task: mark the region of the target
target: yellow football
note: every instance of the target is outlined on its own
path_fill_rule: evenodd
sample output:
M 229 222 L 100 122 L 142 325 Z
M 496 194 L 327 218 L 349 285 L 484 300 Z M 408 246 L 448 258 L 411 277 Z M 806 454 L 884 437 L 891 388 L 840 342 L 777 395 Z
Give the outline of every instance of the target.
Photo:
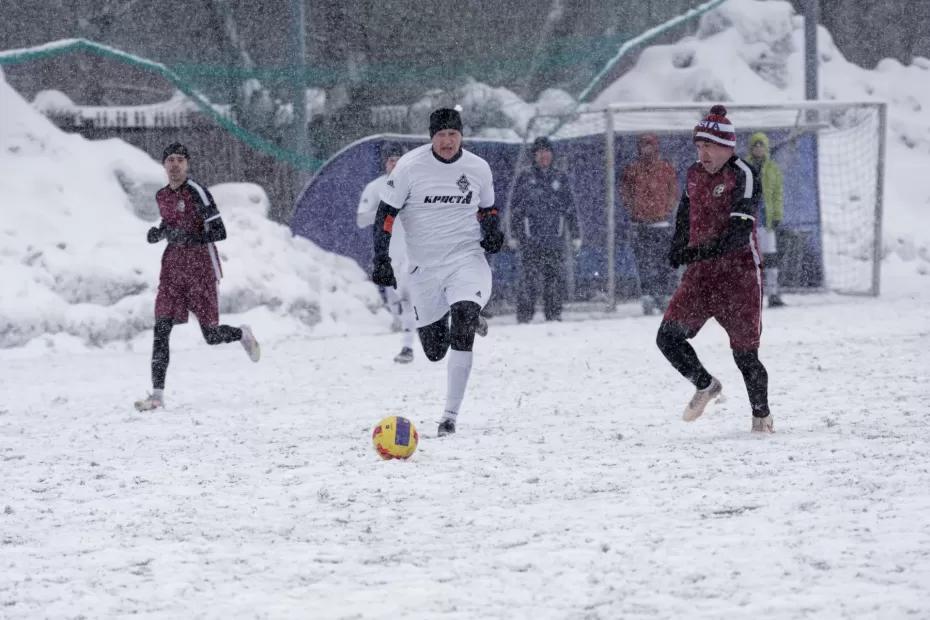
M 373 445 L 378 454 L 384 459 L 408 459 L 415 451 L 418 444 L 418 433 L 413 423 L 406 418 L 399 416 L 388 416 L 381 420 L 373 429 L 372 436 Z

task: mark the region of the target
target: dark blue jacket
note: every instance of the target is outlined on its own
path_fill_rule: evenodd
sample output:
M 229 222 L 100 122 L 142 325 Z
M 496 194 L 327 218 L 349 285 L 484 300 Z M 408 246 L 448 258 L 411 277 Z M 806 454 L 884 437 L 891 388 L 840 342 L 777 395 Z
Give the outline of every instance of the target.
M 573 195 L 570 188 L 567 174 L 550 167 L 546 169 L 533 165 L 530 169 L 523 172 L 517 178 L 511 200 L 511 213 L 510 226 L 511 236 L 522 245 L 533 245 L 557 248 L 563 247 L 566 231 L 572 240 L 580 238 L 580 233 Z

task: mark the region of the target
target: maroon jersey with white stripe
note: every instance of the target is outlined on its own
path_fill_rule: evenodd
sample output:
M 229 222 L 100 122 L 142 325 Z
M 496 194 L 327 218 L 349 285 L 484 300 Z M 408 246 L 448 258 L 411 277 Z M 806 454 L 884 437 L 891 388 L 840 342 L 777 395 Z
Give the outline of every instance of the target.
M 216 220 L 221 217 L 211 194 L 204 187 L 189 178 L 175 190 L 168 185 L 157 192 L 156 197 L 161 217 L 166 226 L 182 230 L 187 233 L 202 233 Z M 162 261 L 162 267 L 196 270 L 200 267 L 209 267 L 218 282 L 222 275 L 217 253 L 213 244 L 183 246 L 170 244 L 166 249 Z
M 755 221 L 760 187 L 749 165 L 734 156 L 720 170 L 712 174 L 706 171 L 699 161 L 688 169 L 686 180 L 686 189 L 689 206 L 689 232 L 688 247 L 697 247 L 721 236 L 729 225 L 731 217 L 745 216 Z M 754 225 L 751 239 L 744 249 L 722 256 L 718 260 L 739 255 L 744 256 L 759 256 L 757 239 Z
M 686 192 L 682 199 L 677 216 L 676 237 L 687 235 L 687 246 L 691 248 L 720 246 L 735 218 L 743 222 L 752 221 L 752 227 L 740 227 L 734 230 L 746 230 L 745 242 L 735 238 L 736 244 L 722 254 L 690 262 L 664 316 L 664 320 L 681 324 L 693 335 L 711 318 L 715 318 L 729 335 L 731 348 L 736 351 L 756 350 L 760 344 L 762 295 L 761 262 L 755 223 L 761 187 L 751 168 L 737 157 L 732 157 L 718 172 L 709 174 L 699 162 L 689 168 L 686 180 Z M 680 244 L 685 245 L 683 236 Z
M 155 310 L 156 318 L 171 318 L 177 323 L 187 322 L 188 312 L 193 312 L 203 326 L 218 325 L 217 283 L 222 275 L 217 251 L 213 243 L 184 245 L 168 244 L 162 256 L 160 277 Z M 212 196 L 204 187 L 189 179 L 176 189 L 166 186 L 157 192 L 156 199 L 163 222 L 167 227 L 178 229 L 190 234 L 203 233 L 218 222 L 220 215 Z

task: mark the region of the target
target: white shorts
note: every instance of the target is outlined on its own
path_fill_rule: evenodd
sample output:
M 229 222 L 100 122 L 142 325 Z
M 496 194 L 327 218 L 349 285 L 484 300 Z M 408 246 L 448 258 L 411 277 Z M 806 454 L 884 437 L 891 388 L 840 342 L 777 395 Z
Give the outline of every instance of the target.
M 483 254 L 478 253 L 464 256 L 454 263 L 435 267 L 421 267 L 411 264 L 409 275 L 409 287 L 417 328 L 422 327 L 438 321 L 448 312 L 452 304 L 461 301 L 473 301 L 483 308 L 491 295 L 492 287 L 491 270 Z
M 777 254 L 777 243 L 775 231 L 764 227 L 762 227 L 757 229 L 757 235 L 759 240 L 760 250 L 764 255 Z

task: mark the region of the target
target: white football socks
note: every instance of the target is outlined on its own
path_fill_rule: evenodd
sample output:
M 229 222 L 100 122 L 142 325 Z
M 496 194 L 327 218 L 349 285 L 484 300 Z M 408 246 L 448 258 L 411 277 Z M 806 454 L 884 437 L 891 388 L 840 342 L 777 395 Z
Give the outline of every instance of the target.
M 447 397 L 443 419 L 450 419 L 454 421 L 462 404 L 472 365 L 473 351 L 461 351 L 450 349 L 447 358 Z
M 779 293 L 778 286 L 778 268 L 768 267 L 764 269 L 764 286 L 766 295 L 776 295 Z
M 403 331 L 402 340 L 402 347 L 407 348 L 413 348 L 413 344 L 416 327 L 416 321 L 411 303 L 407 300 L 401 300 L 401 306 L 402 310 L 401 319 Z

